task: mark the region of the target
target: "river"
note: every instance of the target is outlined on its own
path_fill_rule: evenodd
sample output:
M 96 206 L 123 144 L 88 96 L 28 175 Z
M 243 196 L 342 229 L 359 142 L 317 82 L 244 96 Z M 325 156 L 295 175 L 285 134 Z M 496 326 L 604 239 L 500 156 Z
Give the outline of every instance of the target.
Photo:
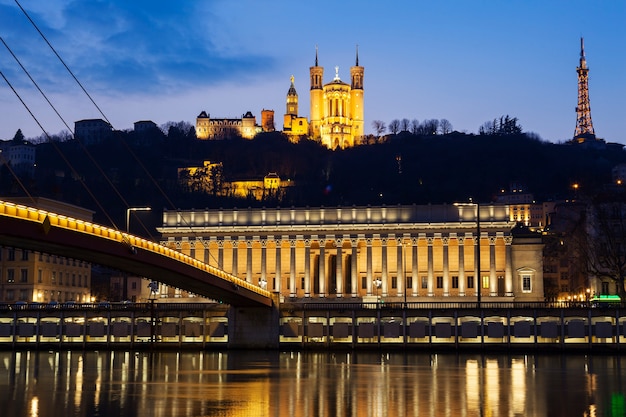
M 368 417 L 389 416 L 547 416 L 551 417 L 596 416 L 626 417 L 626 361 L 618 356 L 561 355 L 384 353 L 376 352 L 292 352 L 258 351 L 202 352 L 44 351 L 22 351 L 18 352 L 0 352 L 0 417 L 92 416 L 115 417 L 194 417 L 199 416 L 242 417 L 256 416 L 299 417 L 340 416 Z

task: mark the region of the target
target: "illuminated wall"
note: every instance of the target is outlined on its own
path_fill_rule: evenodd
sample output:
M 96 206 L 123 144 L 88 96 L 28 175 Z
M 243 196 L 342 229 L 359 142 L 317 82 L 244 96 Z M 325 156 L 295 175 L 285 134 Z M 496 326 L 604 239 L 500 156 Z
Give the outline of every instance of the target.
M 441 299 L 462 301 L 476 296 L 479 285 L 483 296 L 490 299 L 543 300 L 542 236 L 514 237 L 507 206 L 480 206 L 480 240 L 476 235 L 475 208 L 445 206 L 419 206 L 218 210 L 179 212 L 164 212 L 164 225 L 160 229 L 164 244 L 258 285 L 263 285 L 285 297 L 306 298 L 326 298 L 381 296 L 393 300 L 435 297 Z M 480 244 L 480 269 L 477 263 L 476 242 Z

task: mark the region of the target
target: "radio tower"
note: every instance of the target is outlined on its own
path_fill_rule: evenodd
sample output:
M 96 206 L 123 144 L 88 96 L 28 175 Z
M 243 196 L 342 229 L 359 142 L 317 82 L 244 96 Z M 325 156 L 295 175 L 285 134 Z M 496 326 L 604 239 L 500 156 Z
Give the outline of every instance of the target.
M 589 70 L 586 62 L 584 50 L 584 40 L 581 36 L 581 48 L 579 65 L 576 70 L 578 75 L 578 103 L 576 108 L 577 120 L 574 138 L 579 143 L 586 141 L 596 139 L 594 131 L 591 117 L 589 96 L 588 79 Z

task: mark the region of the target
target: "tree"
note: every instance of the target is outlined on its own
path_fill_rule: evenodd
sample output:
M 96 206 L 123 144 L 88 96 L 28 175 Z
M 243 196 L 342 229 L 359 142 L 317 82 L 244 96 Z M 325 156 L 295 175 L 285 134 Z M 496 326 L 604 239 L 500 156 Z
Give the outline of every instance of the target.
M 379 137 L 383 134 L 386 129 L 386 126 L 384 122 L 380 120 L 373 120 L 372 122 L 372 126 L 375 131 L 377 136 Z
M 439 128 L 442 135 L 445 135 L 451 133 L 453 128 L 452 129 L 452 124 L 446 119 L 441 119 L 439 124 Z
M 439 127 L 439 120 L 437 119 L 427 119 L 429 120 L 424 120 L 422 123 L 422 134 L 425 135 L 436 135 L 438 131 Z
M 403 118 L 400 122 L 400 131 L 403 131 L 408 132 L 410 127 L 410 123 L 409 119 L 405 118 Z
M 411 122 L 411 133 L 414 135 L 418 135 L 420 131 L 420 124 L 418 120 L 419 119 L 413 119 Z
M 514 117 L 513 118 L 508 115 L 502 116 L 491 121 L 486 122 L 481 125 L 479 129 L 479 135 L 499 135 L 503 136 L 508 135 L 516 135 L 522 133 L 522 127 L 518 123 L 518 119 Z
M 626 300 L 625 280 L 626 276 L 626 203 L 620 202 L 595 202 L 590 204 L 586 212 L 586 232 L 582 247 L 586 256 L 587 265 L 590 273 L 601 280 L 606 279 L 615 283 L 616 291 L 622 300 Z
M 389 124 L 388 128 L 389 132 L 395 135 L 396 134 L 397 134 L 400 128 L 400 121 L 397 119 L 393 119 Z
M 12 140 L 15 142 L 22 142 L 26 139 L 25 138 L 21 130 L 22 129 L 18 129 L 15 134 Z

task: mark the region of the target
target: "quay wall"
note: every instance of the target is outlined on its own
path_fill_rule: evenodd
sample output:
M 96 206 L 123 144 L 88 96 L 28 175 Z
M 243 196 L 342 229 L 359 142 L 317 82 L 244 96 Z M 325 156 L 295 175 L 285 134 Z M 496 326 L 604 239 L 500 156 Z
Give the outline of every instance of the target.
M 587 305 L 573 305 L 557 306 L 540 303 L 483 303 L 480 308 L 474 303 L 305 303 L 281 303 L 279 308 L 267 309 L 267 318 L 240 325 L 234 321 L 242 314 L 233 314 L 234 307 L 220 304 L 154 303 L 128 305 L 78 305 L 66 308 L 48 308 L 37 306 L 0 306 L 0 349 L 217 349 L 246 348 L 239 334 L 251 332 L 247 339 L 252 341 L 263 340 L 264 346 L 251 345 L 250 348 L 311 349 L 363 349 L 462 350 L 466 349 L 495 350 L 529 350 L 556 351 L 579 350 L 602 352 L 616 352 L 622 350 L 626 335 L 625 306 L 595 307 Z M 268 343 L 268 338 L 276 341 Z

